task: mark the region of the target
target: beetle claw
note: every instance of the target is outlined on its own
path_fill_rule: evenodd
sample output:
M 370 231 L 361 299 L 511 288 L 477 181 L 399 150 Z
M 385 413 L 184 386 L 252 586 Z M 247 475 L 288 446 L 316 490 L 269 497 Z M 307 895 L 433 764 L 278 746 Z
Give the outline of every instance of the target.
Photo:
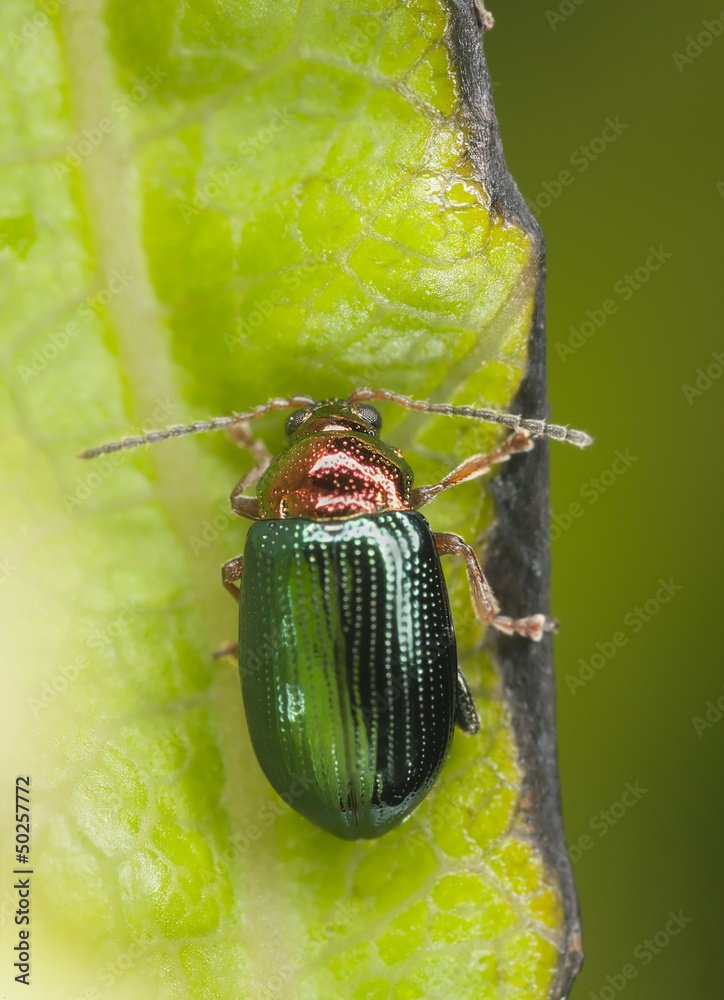
M 491 622 L 494 627 L 508 635 L 518 634 L 536 642 L 540 642 L 545 633 L 557 631 L 557 620 L 548 619 L 544 614 L 537 614 L 515 620 L 506 616 L 495 616 Z

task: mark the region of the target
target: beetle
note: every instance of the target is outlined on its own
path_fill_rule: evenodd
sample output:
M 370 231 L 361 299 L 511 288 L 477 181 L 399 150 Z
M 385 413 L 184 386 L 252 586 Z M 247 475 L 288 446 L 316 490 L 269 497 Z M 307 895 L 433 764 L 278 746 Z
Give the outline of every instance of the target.
M 539 642 L 556 624 L 538 612 L 516 620 L 502 615 L 473 548 L 455 533 L 434 533 L 420 510 L 443 491 L 485 474 L 491 467 L 533 447 L 535 438 L 545 436 L 587 446 L 592 440 L 584 432 L 486 409 L 416 401 L 387 390 L 358 389 L 345 399 L 315 400 L 307 395 L 275 399 L 248 412 L 151 432 L 81 452 L 83 458 L 192 433 L 225 428 L 256 457 L 256 466 L 233 489 L 230 503 L 235 514 L 253 520 L 243 553 L 222 566 L 222 583 L 239 604 L 239 641 L 221 652 L 237 652 L 246 718 L 256 758 L 272 786 L 302 815 L 332 834 L 345 839 L 376 838 L 394 828 L 418 806 L 434 784 L 448 754 L 455 724 L 466 734 L 477 734 L 480 723 L 468 685 L 457 664 L 454 626 L 439 556 L 458 555 L 464 557 L 475 613 L 483 624 Z M 401 452 L 380 440 L 381 418 L 373 400 L 387 400 L 420 412 L 458 416 L 508 425 L 512 433 L 493 451 L 468 458 L 436 484 L 413 488 L 413 473 Z M 273 459 L 249 433 L 248 422 L 272 411 L 293 409 L 286 421 L 287 446 Z M 254 484 L 257 496 L 243 495 Z

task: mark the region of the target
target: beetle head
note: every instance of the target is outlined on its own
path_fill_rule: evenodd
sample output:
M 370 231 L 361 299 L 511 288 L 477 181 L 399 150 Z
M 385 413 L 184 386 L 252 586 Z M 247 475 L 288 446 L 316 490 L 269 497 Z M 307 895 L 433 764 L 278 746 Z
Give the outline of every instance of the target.
M 292 412 L 286 421 L 285 430 L 289 439 L 293 441 L 311 434 L 335 431 L 351 431 L 375 437 L 379 433 L 382 421 L 379 412 L 373 407 L 364 403 L 350 403 L 344 400 L 326 400 Z

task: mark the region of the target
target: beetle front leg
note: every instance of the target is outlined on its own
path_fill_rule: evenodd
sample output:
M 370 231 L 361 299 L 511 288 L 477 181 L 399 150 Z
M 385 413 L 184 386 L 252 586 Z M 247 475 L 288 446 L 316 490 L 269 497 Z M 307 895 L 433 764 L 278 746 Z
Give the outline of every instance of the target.
M 499 615 L 499 607 L 492 590 L 484 575 L 474 550 L 458 535 L 451 533 L 436 533 L 434 537 L 439 555 L 464 555 L 473 604 L 478 617 L 484 624 L 492 626 L 509 635 L 516 633 L 535 641 L 540 641 L 546 632 L 556 631 L 556 623 L 541 614 L 515 619 Z
M 251 472 L 241 479 L 230 495 L 230 501 L 232 509 L 237 515 L 253 520 L 259 520 L 258 505 L 258 501 L 256 497 L 250 497 L 242 495 L 247 488 L 260 478 L 261 472 L 256 478 L 250 482 L 249 478 L 257 469 L 253 469 Z
M 242 578 L 244 558 L 240 555 L 229 560 L 223 564 L 221 569 L 222 583 L 226 590 L 233 596 L 237 603 L 239 602 L 240 587 L 234 586 L 234 582 Z
M 232 510 L 238 515 L 253 520 L 259 519 L 257 498 L 242 495 L 250 487 L 256 484 L 269 466 L 271 457 L 264 443 L 254 438 L 249 429 L 247 423 L 243 422 L 232 426 L 228 432 L 230 438 L 250 452 L 256 463 L 253 468 L 240 479 L 231 494 L 230 499 Z
M 535 441 L 527 431 L 519 430 L 509 435 L 499 446 L 488 453 L 474 455 L 464 461 L 436 484 L 414 488 L 411 495 L 411 505 L 413 509 L 418 509 L 428 504 L 440 493 L 449 488 L 482 476 L 494 465 L 508 460 L 512 455 L 522 452 L 530 451 L 534 446 Z

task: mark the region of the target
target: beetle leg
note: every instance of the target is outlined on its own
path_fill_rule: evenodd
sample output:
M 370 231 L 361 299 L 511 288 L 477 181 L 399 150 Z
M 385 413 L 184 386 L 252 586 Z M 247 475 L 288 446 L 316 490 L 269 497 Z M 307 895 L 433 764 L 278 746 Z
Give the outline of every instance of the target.
M 499 606 L 491 588 L 484 575 L 474 550 L 458 535 L 451 533 L 436 533 L 434 536 L 438 552 L 442 555 L 464 555 L 468 578 L 474 607 L 478 617 L 484 624 L 491 625 L 509 635 L 517 633 L 535 641 L 540 641 L 545 633 L 556 631 L 556 623 L 540 613 L 519 619 L 499 615 Z
M 255 459 L 258 466 L 262 466 L 262 473 L 270 462 L 272 457 L 263 441 L 255 438 L 250 431 L 248 421 L 242 421 L 229 427 L 227 431 L 229 438 L 237 444 L 250 452 Z
M 485 474 L 492 465 L 506 461 L 515 453 L 530 451 L 534 446 L 534 440 L 526 430 L 518 430 L 508 436 L 499 446 L 489 453 L 475 455 L 467 459 L 436 484 L 414 488 L 411 497 L 411 507 L 417 509 L 431 502 L 439 493 L 456 485 L 479 477 Z
M 229 641 L 222 644 L 222 645 L 219 649 L 214 651 L 212 655 L 215 660 L 221 659 L 227 656 L 232 657 L 238 661 L 238 654 L 239 646 L 238 642 Z
M 247 497 L 242 495 L 248 488 L 257 483 L 270 464 L 271 456 L 263 442 L 254 438 L 249 429 L 247 421 L 231 426 L 228 431 L 229 437 L 242 447 L 246 448 L 250 452 L 256 463 L 252 469 L 244 475 L 231 493 L 230 501 L 233 511 L 240 516 L 255 520 L 259 519 L 258 508 L 258 500 L 254 497 Z
M 222 583 L 227 590 L 235 599 L 238 604 L 239 598 L 239 588 L 235 586 L 233 581 L 240 580 L 243 572 L 243 556 L 238 556 L 229 560 L 221 566 Z M 213 656 L 214 660 L 221 659 L 226 656 L 231 656 L 238 660 L 238 642 L 230 641 L 223 643 L 221 647 L 213 652 Z
M 470 735 L 474 735 L 480 730 L 480 720 L 474 705 L 473 698 L 466 680 L 461 670 L 458 667 L 457 679 L 455 723 L 464 732 Z
M 258 501 L 256 497 L 250 497 L 241 495 L 248 486 L 247 477 L 244 477 L 235 488 L 230 497 L 230 501 L 232 509 L 237 515 L 253 520 L 259 520 Z
M 240 580 L 243 572 L 243 556 L 240 555 L 229 560 L 222 565 L 221 575 L 223 585 L 238 603 L 240 590 L 239 587 L 234 586 L 234 581 Z

